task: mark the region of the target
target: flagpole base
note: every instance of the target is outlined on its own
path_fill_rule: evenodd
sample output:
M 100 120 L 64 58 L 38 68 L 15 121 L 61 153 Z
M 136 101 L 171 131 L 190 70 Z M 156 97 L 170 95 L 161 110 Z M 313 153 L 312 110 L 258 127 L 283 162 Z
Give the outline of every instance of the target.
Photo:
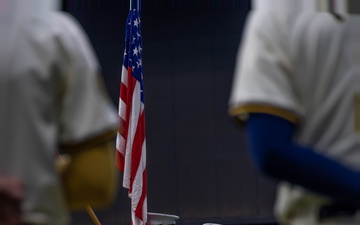
M 175 215 L 166 214 L 158 213 L 154 213 L 148 212 L 148 219 L 147 224 L 150 225 L 174 225 L 176 224 L 176 220 L 179 219 L 179 216 Z

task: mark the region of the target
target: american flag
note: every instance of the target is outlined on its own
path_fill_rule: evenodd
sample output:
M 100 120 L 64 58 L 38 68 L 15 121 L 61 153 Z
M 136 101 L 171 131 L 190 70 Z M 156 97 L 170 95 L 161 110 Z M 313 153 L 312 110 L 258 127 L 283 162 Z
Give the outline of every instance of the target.
M 144 96 L 142 66 L 142 54 L 141 23 L 139 10 L 131 8 L 129 12 L 126 24 L 126 34 L 125 47 L 120 87 L 119 110 L 119 126 L 116 147 L 116 164 L 123 174 L 123 186 L 128 189 L 129 196 L 131 199 L 131 211 L 132 225 L 145 225 L 147 221 L 147 201 L 146 178 L 146 149 L 145 126 Z

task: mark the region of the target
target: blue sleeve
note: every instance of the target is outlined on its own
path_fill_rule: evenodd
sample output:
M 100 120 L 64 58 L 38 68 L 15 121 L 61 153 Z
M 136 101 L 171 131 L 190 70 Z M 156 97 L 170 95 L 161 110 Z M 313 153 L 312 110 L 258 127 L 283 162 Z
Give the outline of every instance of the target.
M 266 114 L 255 113 L 250 115 L 247 124 L 247 134 L 253 159 L 258 169 L 262 172 L 274 178 L 296 184 L 312 191 L 326 195 L 337 201 L 356 205 L 360 207 L 360 173 L 353 170 L 331 159 L 316 153 L 311 147 L 301 146 L 293 141 L 293 137 L 295 125 L 288 121 L 279 117 Z

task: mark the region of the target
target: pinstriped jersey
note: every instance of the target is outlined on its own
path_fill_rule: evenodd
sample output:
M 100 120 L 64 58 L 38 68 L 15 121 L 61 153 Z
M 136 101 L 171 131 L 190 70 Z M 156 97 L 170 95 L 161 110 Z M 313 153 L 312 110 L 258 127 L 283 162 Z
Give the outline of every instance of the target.
M 241 120 L 246 120 L 248 113 L 267 113 L 281 117 L 298 125 L 297 133 L 295 139 L 300 144 L 314 147 L 319 153 L 335 159 L 348 166 L 356 169 L 360 169 L 360 66 L 360 17 L 346 15 L 340 16 L 329 13 L 292 11 L 284 12 L 279 12 L 268 10 L 258 10 L 252 12 L 248 19 L 237 61 L 229 104 L 229 113 Z M 280 184 L 277 202 L 277 213 L 282 221 L 287 221 L 296 208 L 297 214 L 315 205 L 319 205 L 328 200 L 298 187 L 285 184 Z

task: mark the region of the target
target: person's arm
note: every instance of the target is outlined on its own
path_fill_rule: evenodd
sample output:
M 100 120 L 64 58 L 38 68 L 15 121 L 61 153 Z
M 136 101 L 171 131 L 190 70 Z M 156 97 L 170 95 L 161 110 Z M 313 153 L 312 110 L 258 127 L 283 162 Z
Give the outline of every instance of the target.
M 61 150 L 70 156 L 70 161 L 63 171 L 62 175 L 64 188 L 70 209 L 82 209 L 88 205 L 95 208 L 107 206 L 113 201 L 117 188 L 117 177 L 115 163 L 115 145 L 114 140 L 116 135 L 117 123 L 117 113 L 106 91 L 100 72 L 100 67 L 90 42 L 84 31 L 75 19 L 68 15 L 60 13 L 56 13 L 54 17 L 58 23 L 57 41 L 59 48 L 59 57 L 57 65 L 58 69 L 59 89 L 58 93 L 59 97 L 59 137 L 58 139 Z
M 72 151 L 68 151 L 70 158 L 66 167 L 62 169 L 61 175 L 63 183 L 63 187 L 66 194 L 68 204 L 71 210 L 84 209 L 85 206 L 90 205 L 94 208 L 102 208 L 110 205 L 115 198 L 117 187 L 117 170 L 114 164 L 115 158 L 115 144 L 113 140 L 109 141 L 106 141 L 96 145 L 82 148 Z
M 296 126 L 287 120 L 269 114 L 251 113 L 246 124 L 246 128 L 252 156 L 258 169 L 262 172 L 274 178 L 302 186 L 312 191 L 326 195 L 337 201 L 356 205 L 360 207 L 360 173 L 349 168 L 334 160 L 319 154 L 311 147 L 301 146 L 293 141 L 293 136 Z

